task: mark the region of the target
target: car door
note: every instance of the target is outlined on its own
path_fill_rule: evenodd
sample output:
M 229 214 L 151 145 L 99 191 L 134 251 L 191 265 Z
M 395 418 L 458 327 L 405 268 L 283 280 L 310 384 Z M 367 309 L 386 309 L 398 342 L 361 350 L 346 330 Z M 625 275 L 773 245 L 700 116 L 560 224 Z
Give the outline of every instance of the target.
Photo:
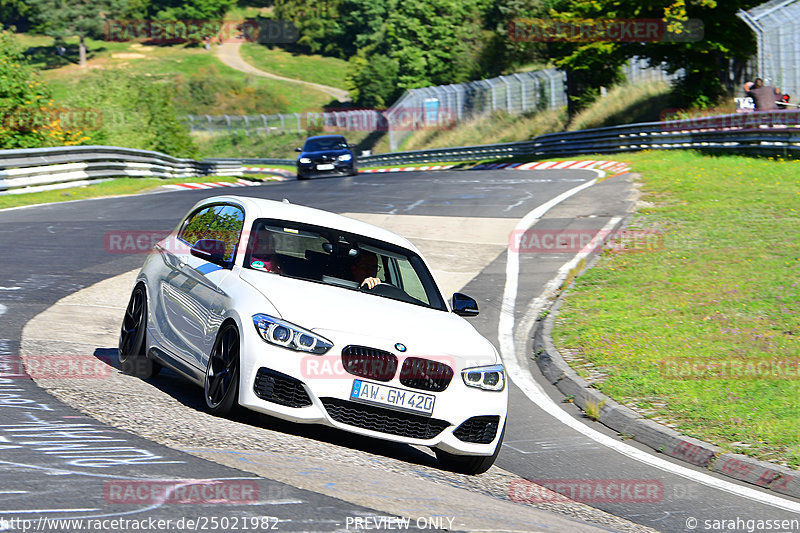
M 185 363 L 202 370 L 221 322 L 223 297 L 219 285 L 230 272 L 243 226 L 244 214 L 240 207 L 232 204 L 214 204 L 200 209 L 187 218 L 177 237 L 172 270 L 163 280 L 162 295 L 166 318 L 170 329 L 170 340 L 177 349 L 177 354 Z M 226 264 L 218 264 L 192 254 L 191 249 L 200 239 L 215 239 L 224 242 Z

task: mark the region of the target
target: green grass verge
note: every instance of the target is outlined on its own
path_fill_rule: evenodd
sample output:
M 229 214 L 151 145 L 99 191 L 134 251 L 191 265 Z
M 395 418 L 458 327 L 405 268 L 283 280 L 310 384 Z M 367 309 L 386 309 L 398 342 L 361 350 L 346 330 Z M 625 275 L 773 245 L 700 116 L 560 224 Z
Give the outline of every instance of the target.
M 0 196 L 0 209 L 13 207 L 66 201 L 100 197 L 119 196 L 140 193 L 168 184 L 184 183 L 219 182 L 235 182 L 240 178 L 227 176 L 209 177 L 200 178 L 177 178 L 171 179 L 149 178 L 136 178 L 124 177 L 79 187 L 59 190 L 7 195 Z
M 431 129 L 412 132 L 401 144 L 400 150 L 405 151 L 510 142 L 526 140 L 541 134 L 563 131 L 566 124 L 565 110 L 554 111 L 549 110 L 523 115 L 511 115 L 499 111 L 495 113 L 465 121 L 449 129 Z
M 240 50 L 242 57 L 249 63 L 259 69 L 267 72 L 286 77 L 330 86 L 345 89 L 345 75 L 347 70 L 348 62 L 341 59 L 316 55 L 305 55 L 293 54 L 279 48 L 270 48 L 266 46 L 254 43 L 243 43 Z
M 628 162 L 641 177 L 644 203 L 633 219 L 632 228 L 663 233 L 663 244 L 645 252 L 604 251 L 596 266 L 577 279 L 558 318 L 554 336 L 557 346 L 575 357 L 573 365 L 580 374 L 589 365 L 605 377 L 592 385 L 620 402 L 687 434 L 716 444 L 728 450 L 788 465 L 800 467 L 800 312 L 800 162 L 732 156 L 707 156 L 692 152 L 645 152 L 637 154 L 616 154 L 605 158 Z M 779 377 L 767 374 L 766 366 L 721 374 L 721 364 L 747 366 L 788 360 L 790 375 Z

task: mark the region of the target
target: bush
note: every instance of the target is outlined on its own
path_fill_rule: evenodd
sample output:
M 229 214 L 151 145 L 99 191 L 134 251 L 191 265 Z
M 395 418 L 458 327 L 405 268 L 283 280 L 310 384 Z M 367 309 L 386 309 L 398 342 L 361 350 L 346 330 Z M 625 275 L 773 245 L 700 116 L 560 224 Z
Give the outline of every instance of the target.
M 180 157 L 193 157 L 197 152 L 185 124 L 181 122 L 170 98 L 171 88 L 166 85 L 170 82 L 155 82 L 149 78 L 130 74 L 120 71 L 98 71 L 81 79 L 77 83 L 68 102 L 71 107 L 97 109 L 103 118 L 97 130 L 91 133 L 92 143 L 158 151 Z
M 61 119 L 64 115 L 63 110 L 54 107 L 49 88 L 39 80 L 37 74 L 28 63 L 11 32 L 0 31 L 0 149 L 17 149 L 80 144 L 89 140 L 79 129 L 66 127 Z

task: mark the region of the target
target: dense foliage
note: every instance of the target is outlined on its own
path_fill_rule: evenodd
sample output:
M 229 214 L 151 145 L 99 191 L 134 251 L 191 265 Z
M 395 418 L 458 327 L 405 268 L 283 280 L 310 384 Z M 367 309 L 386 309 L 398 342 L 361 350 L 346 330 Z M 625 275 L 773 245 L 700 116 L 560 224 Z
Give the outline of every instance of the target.
M 683 68 L 687 74 L 684 83 L 678 88 L 676 105 L 708 105 L 733 87 L 728 72 L 734 62 L 734 69 L 756 51 L 753 34 L 736 15 L 737 11 L 761 4 L 760 0 L 617 0 L 377 0 L 277 0 L 273 17 L 292 20 L 300 28 L 301 38 L 293 47 L 297 51 L 331 54 L 351 61 L 349 84 L 356 102 L 365 105 L 379 105 L 389 103 L 407 88 L 484 78 L 511 72 L 527 64 L 551 64 L 568 71 L 572 111 L 577 111 L 597 95 L 600 89 L 620 81 L 619 67 L 631 57 L 647 58 L 654 64 L 664 63 L 673 72 Z M 657 42 L 607 41 L 583 42 L 568 40 L 549 42 L 514 39 L 509 30 L 511 22 L 530 18 L 578 23 L 587 20 L 630 19 L 660 20 L 675 37 Z M 691 18 L 702 22 L 703 34 L 697 39 L 682 39 Z
M 96 109 L 101 116 L 97 129 L 91 133 L 92 143 L 152 150 L 183 157 L 192 157 L 196 150 L 186 127 L 180 120 L 170 96 L 169 81 L 155 82 L 151 79 L 112 70 L 102 70 L 79 80 L 69 100 L 70 107 L 78 109 Z
M 27 65 L 26 60 L 21 50 L 10 33 L 3 31 L 0 34 L 0 149 L 11 149 L 78 144 L 88 139 L 77 129 L 65 128 L 60 119 L 64 112 L 54 106 L 47 86 L 41 82 L 31 67 Z

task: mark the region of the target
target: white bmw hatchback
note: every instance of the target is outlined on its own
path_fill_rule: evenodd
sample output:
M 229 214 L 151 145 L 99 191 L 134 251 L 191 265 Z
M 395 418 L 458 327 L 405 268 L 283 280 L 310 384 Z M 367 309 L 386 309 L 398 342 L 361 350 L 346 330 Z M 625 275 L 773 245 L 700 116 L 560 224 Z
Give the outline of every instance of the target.
M 476 301 L 457 292 L 447 303 L 420 253 L 409 241 L 390 231 L 336 214 L 282 202 L 221 195 L 198 203 L 167 238 L 157 244 L 140 271 L 122 325 L 118 354 L 123 370 L 147 379 L 165 365 L 204 388 L 205 402 L 212 413 L 223 416 L 240 406 L 294 422 L 323 424 L 361 435 L 433 448 L 442 467 L 472 475 L 486 471 L 495 461 L 504 437 L 508 400 L 505 372 L 496 349 L 462 317 L 478 315 Z

